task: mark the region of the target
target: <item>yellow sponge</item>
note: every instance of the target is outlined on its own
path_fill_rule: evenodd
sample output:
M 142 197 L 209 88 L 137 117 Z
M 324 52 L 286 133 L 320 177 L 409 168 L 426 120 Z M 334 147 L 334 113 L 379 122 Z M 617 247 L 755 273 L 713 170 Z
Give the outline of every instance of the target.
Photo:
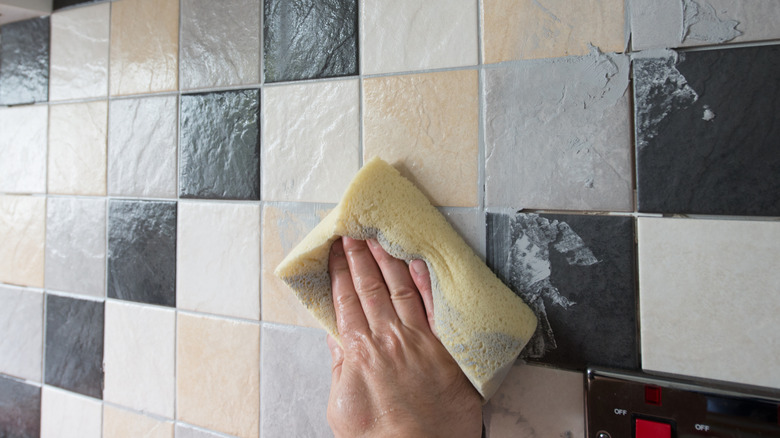
M 358 239 L 377 238 L 384 249 L 394 257 L 406 260 L 423 259 L 431 272 L 436 330 L 440 340 L 485 400 L 492 396 L 522 349 L 533 334 L 537 323 L 535 316 L 522 300 L 500 281 L 451 227 L 439 212 L 416 187 L 391 166 L 376 157 L 364 165 L 349 186 L 339 204 L 288 254 L 274 272 L 295 291 L 299 299 L 330 333 L 338 340 L 328 267 L 329 250 L 332 243 L 342 235 Z

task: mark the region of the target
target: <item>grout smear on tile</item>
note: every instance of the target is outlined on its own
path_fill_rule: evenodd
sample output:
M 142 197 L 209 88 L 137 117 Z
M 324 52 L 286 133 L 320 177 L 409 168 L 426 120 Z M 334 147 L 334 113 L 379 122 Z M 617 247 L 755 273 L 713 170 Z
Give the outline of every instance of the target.
M 717 13 L 714 7 L 705 0 L 683 0 L 683 26 L 681 38 L 681 43 L 690 39 L 713 44 L 718 44 L 730 41 L 744 33 L 736 29 L 740 22 L 732 19 L 728 19 L 724 20 L 718 17 Z

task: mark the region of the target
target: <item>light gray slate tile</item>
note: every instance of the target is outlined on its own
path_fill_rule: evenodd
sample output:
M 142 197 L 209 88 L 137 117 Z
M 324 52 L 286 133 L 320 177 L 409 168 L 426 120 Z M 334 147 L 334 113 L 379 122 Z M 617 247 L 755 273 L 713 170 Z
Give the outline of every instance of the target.
M 486 252 L 486 222 L 484 213 L 476 209 L 464 209 L 443 208 L 439 209 L 452 226 L 477 255 L 484 261 Z
M 0 373 L 38 382 L 41 381 L 42 350 L 43 334 L 43 293 L 34 290 L 5 286 L 0 286 L 0 351 Z
M 573 210 L 628 211 L 632 209 L 632 181 L 629 74 L 629 59 L 626 55 L 603 54 L 595 50 L 587 56 L 534 61 L 525 61 L 487 70 L 484 83 L 485 90 L 486 206 L 491 207 Z
M 13 193 L 46 193 L 46 157 L 48 114 L 48 107 L 43 105 L 0 108 L 0 165 L 0 192 Z

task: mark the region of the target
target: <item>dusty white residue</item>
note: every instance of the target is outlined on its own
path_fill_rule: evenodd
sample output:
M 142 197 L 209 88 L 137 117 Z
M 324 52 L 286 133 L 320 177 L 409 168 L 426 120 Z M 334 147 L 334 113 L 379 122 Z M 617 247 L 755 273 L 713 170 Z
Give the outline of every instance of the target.
M 702 118 L 702 120 L 707 121 L 712 121 L 716 116 L 714 112 L 708 107 L 710 106 L 705 105 L 704 108 L 704 112 Z
M 681 43 L 689 39 L 708 43 L 717 44 L 729 41 L 743 34 L 735 28 L 739 25 L 739 21 L 731 19 L 721 19 L 718 15 L 714 7 L 705 0 L 683 0 L 683 26 L 681 38 Z

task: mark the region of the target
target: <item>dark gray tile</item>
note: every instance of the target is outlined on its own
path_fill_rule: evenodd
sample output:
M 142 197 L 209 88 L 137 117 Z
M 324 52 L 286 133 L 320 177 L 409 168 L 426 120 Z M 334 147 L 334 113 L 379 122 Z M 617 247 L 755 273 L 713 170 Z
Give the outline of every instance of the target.
M 177 202 L 159 201 L 139 201 L 111 200 L 109 206 L 108 297 L 126 300 L 175 307 Z
M 264 69 L 266 82 L 289 81 L 296 80 L 354 75 L 358 74 L 357 11 L 357 0 L 266 0 L 264 4 Z
M 48 101 L 49 63 L 50 41 L 50 22 L 49 17 L 43 17 L 7 24 L 0 27 L 0 104 L 9 105 Z
M 777 146 L 780 135 L 780 52 L 780 45 L 679 53 L 668 51 L 665 56 L 634 60 L 637 144 L 638 209 L 643 212 L 775 216 L 780 215 L 780 150 Z
M 527 302 L 539 317 L 539 326 L 534 337 L 521 355 L 532 360 L 557 366 L 582 370 L 591 364 L 623 368 L 639 368 L 636 313 L 634 227 L 632 217 L 580 215 L 553 215 L 488 213 L 487 263 L 507 285 Z
M 14 380 L 0 375 L 0 437 L 7 438 L 30 438 L 40 436 L 41 398 L 41 388 Z
M 238 90 L 225 92 L 185 95 L 181 97 L 180 133 L 181 139 L 180 175 L 179 184 L 181 198 L 206 198 L 258 200 L 260 196 L 259 104 L 260 90 Z
M 45 383 L 93 397 L 102 398 L 103 376 L 102 364 L 103 358 L 104 303 L 47 294 L 46 305 L 45 373 Z
M 109 0 L 53 0 L 53 9 L 56 10 L 77 6 L 88 5 L 88 4 L 104 2 Z

